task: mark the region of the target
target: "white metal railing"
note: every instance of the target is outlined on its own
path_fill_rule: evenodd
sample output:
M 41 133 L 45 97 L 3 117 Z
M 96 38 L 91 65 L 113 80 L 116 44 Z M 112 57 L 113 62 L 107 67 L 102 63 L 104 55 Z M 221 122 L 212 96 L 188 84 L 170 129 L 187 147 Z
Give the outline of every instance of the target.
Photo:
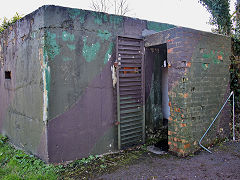
M 210 153 L 212 153 L 212 152 L 201 144 L 201 142 L 206 135 L 207 133 L 210 129 L 214 123 L 221 112 L 225 106 L 227 102 L 230 98 L 232 95 L 233 97 L 233 141 L 235 141 L 235 114 L 234 116 L 235 112 L 234 107 L 235 106 L 234 101 L 234 95 L 233 91 L 232 91 L 223 105 L 216 116 L 215 117 L 214 119 L 204 134 L 199 141 L 199 145 L 204 149 Z

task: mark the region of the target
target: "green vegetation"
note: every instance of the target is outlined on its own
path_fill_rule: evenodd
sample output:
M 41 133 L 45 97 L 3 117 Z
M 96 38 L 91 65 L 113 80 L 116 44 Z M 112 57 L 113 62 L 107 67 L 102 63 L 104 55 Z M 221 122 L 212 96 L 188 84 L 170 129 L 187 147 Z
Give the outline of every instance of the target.
M 145 146 L 139 146 L 135 148 L 122 151 L 112 154 L 101 156 L 96 155 L 96 156 L 91 155 L 87 158 L 83 158 L 79 160 L 77 160 L 65 165 L 48 165 L 39 159 L 32 155 L 28 155 L 21 150 L 18 150 L 8 144 L 8 139 L 4 136 L 0 135 L 0 179 L 6 180 L 10 180 L 14 179 L 19 180 L 33 180 L 44 180 L 67 179 L 76 179 L 74 178 L 84 179 L 93 178 L 107 172 L 112 172 L 117 169 L 124 166 L 135 163 L 141 157 L 148 153 Z
M 18 150 L 14 148 L 7 143 L 7 138 L 4 136 L 0 135 L 0 179 L 7 180 L 11 180 L 13 179 L 18 180 L 27 179 L 50 180 L 57 179 L 58 177 L 58 172 L 60 169 L 60 167 L 55 167 L 52 165 L 47 165 L 42 161 L 38 159 L 32 155 L 28 155 L 23 152 L 22 150 Z
M 216 28 L 214 31 L 220 34 L 225 34 L 229 35 L 231 32 L 232 25 L 230 11 L 230 1 L 228 0 L 199 0 L 202 5 L 209 11 L 212 16 L 209 22 L 210 24 L 215 26 Z
M 6 29 L 11 25 L 15 23 L 16 21 L 21 19 L 23 17 L 21 16 L 17 13 L 12 17 L 14 18 L 8 19 L 5 17 L 4 17 L 2 22 L 0 26 L 0 33 L 4 31 Z
M 142 146 L 111 154 L 100 156 L 94 156 L 92 155 L 87 158 L 80 159 L 66 165 L 60 173 L 60 179 L 86 179 L 93 178 L 97 176 L 99 176 L 105 173 L 109 173 L 114 171 L 121 167 L 124 167 L 131 164 L 135 163 L 146 151 L 143 146 Z

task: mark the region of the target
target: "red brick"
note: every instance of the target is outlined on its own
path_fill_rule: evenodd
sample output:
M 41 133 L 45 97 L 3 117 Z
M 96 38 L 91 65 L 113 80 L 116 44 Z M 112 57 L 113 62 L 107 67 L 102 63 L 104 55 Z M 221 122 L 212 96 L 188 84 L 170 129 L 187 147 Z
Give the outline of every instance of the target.
M 182 154 L 183 156 L 185 153 L 185 151 L 181 149 L 180 148 L 178 152 Z
M 190 144 L 189 143 L 184 145 L 184 149 L 186 149 L 190 147 Z
M 186 127 L 188 125 L 186 123 L 182 123 L 181 122 L 180 127 Z
M 223 57 L 220 55 L 218 55 L 218 60 L 223 60 Z
M 169 100 L 169 107 L 171 107 L 171 102 Z
M 167 42 L 173 42 L 174 40 L 175 39 L 171 39 L 167 40 Z
M 173 48 L 169 48 L 171 49 L 168 49 L 168 53 L 172 53 L 173 52 Z
M 191 62 L 187 62 L 186 66 L 189 67 L 191 67 Z
M 180 108 L 175 108 L 176 113 L 177 112 L 180 112 Z

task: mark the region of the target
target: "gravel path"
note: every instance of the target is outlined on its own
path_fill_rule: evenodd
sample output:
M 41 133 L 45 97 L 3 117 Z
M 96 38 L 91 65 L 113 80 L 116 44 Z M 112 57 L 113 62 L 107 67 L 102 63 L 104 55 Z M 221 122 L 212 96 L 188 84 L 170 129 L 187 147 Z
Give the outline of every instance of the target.
M 236 142 L 228 142 L 220 144 L 211 149 L 213 152 L 212 154 L 202 151 L 197 155 L 191 157 L 183 158 L 179 158 L 171 155 L 167 156 L 157 155 L 151 153 L 147 153 L 143 155 L 134 163 L 125 167 L 121 167 L 114 172 L 109 174 L 105 174 L 95 179 L 115 179 L 113 180 L 122 179 L 127 179 L 131 180 L 138 179 L 152 179 L 171 180 L 178 179 L 176 180 L 208 179 L 219 180 L 223 179 L 240 180 L 240 141 Z

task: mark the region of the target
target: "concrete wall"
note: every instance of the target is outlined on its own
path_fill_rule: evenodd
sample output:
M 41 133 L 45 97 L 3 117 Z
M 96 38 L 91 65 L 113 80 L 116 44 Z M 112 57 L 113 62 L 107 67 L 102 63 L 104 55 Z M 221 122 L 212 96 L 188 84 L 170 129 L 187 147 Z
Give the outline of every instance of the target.
M 44 18 L 45 26 L 45 48 L 46 56 L 50 72 L 50 78 L 47 87 L 49 87 L 48 102 L 48 140 L 49 162 L 57 162 L 71 160 L 85 157 L 91 154 L 99 154 L 117 150 L 117 126 L 113 124 L 117 121 L 116 112 L 116 89 L 113 88 L 111 67 L 115 59 L 115 44 L 117 35 L 131 36 L 136 38 L 142 37 L 143 32 L 147 33 L 151 33 L 171 28 L 175 26 L 125 17 L 75 9 L 51 6 L 43 7 L 45 14 Z
M 43 120 L 43 100 L 44 86 L 43 88 L 44 81 L 42 73 L 43 73 L 43 63 L 41 58 L 42 50 L 42 45 L 44 30 L 42 29 L 44 24 L 43 17 L 43 10 L 38 10 L 27 16 L 20 21 L 11 26 L 0 35 L 0 132 L 3 134 L 8 136 L 13 144 L 46 160 L 47 159 L 46 136 L 46 126 Z M 11 79 L 5 79 L 5 71 L 11 71 Z
M 155 34 L 147 38 L 146 46 L 158 45 L 156 44 L 167 43 L 168 53 L 168 74 L 170 115 L 168 125 L 168 136 L 170 150 L 184 156 L 199 149 L 198 142 L 213 119 L 220 109 L 229 93 L 229 68 L 230 62 L 229 58 L 231 51 L 231 45 L 230 38 L 228 37 L 217 35 L 185 28 L 178 28 L 169 30 Z M 203 144 L 208 145 L 214 142 L 217 137 L 226 137 L 229 133 L 229 128 L 230 116 L 229 107 L 227 107 L 216 122 L 214 127 L 206 137 L 203 142 Z

